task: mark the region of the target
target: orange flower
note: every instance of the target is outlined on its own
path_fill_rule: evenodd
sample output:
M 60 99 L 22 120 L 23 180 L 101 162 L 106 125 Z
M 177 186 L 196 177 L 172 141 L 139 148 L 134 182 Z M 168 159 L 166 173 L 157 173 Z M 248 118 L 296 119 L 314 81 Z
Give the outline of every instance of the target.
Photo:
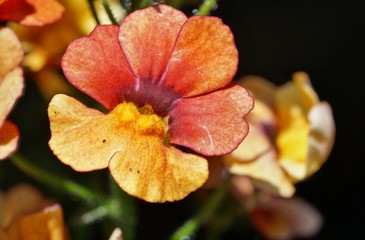
M 59 240 L 63 240 L 68 239 L 64 225 L 62 208 L 59 204 L 54 203 L 50 200 L 45 198 L 37 189 L 27 184 L 18 184 L 9 190 L 4 194 L 0 196 L 0 240 Z
M 250 132 L 244 142 L 234 151 L 224 157 L 230 172 L 234 174 L 250 176 L 258 188 L 290 198 L 295 192 L 294 184 L 307 178 L 317 171 L 327 159 L 332 149 L 335 135 L 335 127 L 331 107 L 327 102 L 320 101 L 310 82 L 308 75 L 303 72 L 296 72 L 293 77 L 293 81 L 281 86 L 277 87 L 266 80 L 258 77 L 248 76 L 239 81 L 252 93 L 255 99 L 255 108 L 247 117 L 250 127 Z
M 53 22 L 57 20 L 62 16 L 64 9 L 62 5 L 55 0 L 2 0 L 0 3 L 0 21 L 14 21 L 26 26 L 42 26 Z
M 23 51 L 20 43 L 17 37 L 11 29 L 3 27 L 4 28 L 0 28 L 0 160 L 4 159 L 17 149 L 19 134 L 17 127 L 9 121 L 5 120 L 12 109 L 16 101 L 22 94 L 24 82 L 22 69 L 19 66 L 23 57 Z
M 73 98 L 61 94 L 57 95 L 51 100 L 48 111 L 52 136 L 48 144 L 61 161 L 78 171 L 90 171 L 109 167 L 111 174 L 122 189 L 132 195 L 150 202 L 162 202 L 179 200 L 203 185 L 208 176 L 207 160 L 195 154 L 184 153 L 178 146 L 186 147 L 204 155 L 219 155 L 228 153 L 237 147 L 247 134 L 249 128 L 243 118 L 253 108 L 253 100 L 243 87 L 230 83 L 236 72 L 238 61 L 238 54 L 231 31 L 221 20 L 215 17 L 194 17 L 188 18 L 181 12 L 166 5 L 156 5 L 132 13 L 126 17 L 120 27 L 113 25 L 98 25 L 88 37 L 78 39 L 69 46 L 62 60 L 63 71 L 70 83 L 99 102 L 110 112 L 105 114 L 97 110 L 88 108 Z

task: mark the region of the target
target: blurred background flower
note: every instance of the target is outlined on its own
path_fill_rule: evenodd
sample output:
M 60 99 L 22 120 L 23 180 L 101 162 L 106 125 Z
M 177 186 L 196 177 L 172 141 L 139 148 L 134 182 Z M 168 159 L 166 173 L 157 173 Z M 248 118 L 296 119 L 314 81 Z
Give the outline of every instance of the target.
M 64 223 L 62 207 L 57 203 L 49 199 L 45 198 L 39 190 L 32 186 L 26 183 L 20 183 L 8 189 L 5 193 L 0 193 L 0 240 L 65 240 L 69 239 Z

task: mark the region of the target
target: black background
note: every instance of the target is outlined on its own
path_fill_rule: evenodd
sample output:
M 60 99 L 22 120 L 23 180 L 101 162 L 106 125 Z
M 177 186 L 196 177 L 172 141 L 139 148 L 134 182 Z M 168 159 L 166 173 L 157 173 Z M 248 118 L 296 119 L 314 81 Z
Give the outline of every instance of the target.
M 365 239 L 365 205 L 363 172 L 365 168 L 363 150 L 363 122 L 361 100 L 361 88 L 364 77 L 362 66 L 364 62 L 363 39 L 361 38 L 364 32 L 364 13 L 361 6 L 361 1 L 262 1 L 247 0 L 227 1 L 221 0 L 214 14 L 221 17 L 225 23 L 229 25 L 235 35 L 236 42 L 240 55 L 239 69 L 236 78 L 249 74 L 256 74 L 264 77 L 277 84 L 281 84 L 291 79 L 291 75 L 296 71 L 305 71 L 309 74 L 313 86 L 321 99 L 330 103 L 333 109 L 336 126 L 336 136 L 334 148 L 328 160 L 320 170 L 313 177 L 297 185 L 297 195 L 305 199 L 318 208 L 324 217 L 325 224 L 320 233 L 314 239 Z

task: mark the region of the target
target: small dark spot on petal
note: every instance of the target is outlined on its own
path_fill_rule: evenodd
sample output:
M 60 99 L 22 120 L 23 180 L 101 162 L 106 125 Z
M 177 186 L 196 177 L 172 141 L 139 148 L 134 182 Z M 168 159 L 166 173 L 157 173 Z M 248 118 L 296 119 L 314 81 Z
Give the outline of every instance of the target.
M 106 139 L 103 139 L 102 142 L 105 143 L 106 141 Z
M 132 171 L 132 168 L 129 168 L 130 171 Z
M 140 172 L 141 171 L 137 170 L 137 173 L 140 174 Z

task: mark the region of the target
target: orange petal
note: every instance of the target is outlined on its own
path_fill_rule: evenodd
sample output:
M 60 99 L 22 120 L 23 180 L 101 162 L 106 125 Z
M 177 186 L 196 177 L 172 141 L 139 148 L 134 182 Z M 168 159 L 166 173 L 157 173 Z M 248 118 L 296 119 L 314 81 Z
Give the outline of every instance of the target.
M 64 225 L 62 208 L 58 203 L 53 205 L 45 208 L 41 211 L 36 213 L 26 215 L 17 219 L 15 223 L 13 224 L 17 231 L 19 231 L 20 239 L 35 240 L 43 239 L 56 240 L 63 240 L 67 239 Z
M 0 125 L 0 160 L 2 160 L 6 158 L 12 153 L 15 151 L 18 145 L 19 133 L 18 128 L 12 123 L 8 121 L 5 121 L 1 127 Z
M 121 151 L 116 153 L 111 160 L 109 167 L 112 175 L 121 188 L 130 194 L 149 202 L 159 202 L 174 201 L 182 199 L 192 192 L 202 186 L 208 177 L 208 167 L 206 159 L 200 157 L 192 154 L 185 153 L 173 147 L 168 147 L 163 144 L 160 138 L 153 136 L 139 136 L 130 141 L 125 151 Z
M 24 183 L 19 183 L 8 190 L 1 196 L 1 200 L 0 211 L 1 215 L 0 220 L 0 226 L 5 227 L 11 224 L 11 223 L 17 215 L 31 213 L 36 212 L 42 210 L 46 206 L 51 204 L 51 201 L 45 198 L 40 191 L 31 185 Z
M 7 21 L 14 21 L 27 26 L 42 26 L 53 22 L 59 19 L 62 15 L 64 11 L 64 7 L 60 3 L 55 0 L 8 0 L 3 2 L 0 6 L 0 20 Z
M 55 155 L 64 163 L 70 166 L 77 171 L 89 171 L 108 167 L 108 162 L 115 153 L 123 147 L 124 141 L 128 141 L 130 137 L 130 133 L 123 131 L 118 120 L 110 115 L 105 115 L 101 112 L 87 107 L 75 99 L 62 94 L 59 94 L 54 96 L 49 105 L 48 112 L 50 121 L 51 137 L 49 144 Z
M 236 73 L 238 62 L 238 52 L 235 45 L 233 35 L 228 26 L 224 25 L 220 19 L 215 17 L 205 17 L 198 16 L 189 18 L 183 26 L 177 40 L 173 51 L 164 77 L 165 81 L 165 85 L 173 87 L 176 92 L 184 96 L 192 96 L 212 91 L 225 86 L 230 82 Z
M 148 79 L 151 81 L 157 80 L 161 77 L 165 70 L 168 60 L 170 56 L 178 34 L 182 25 L 187 19 L 184 13 L 169 6 L 162 4 L 135 11 L 126 17 L 120 27 L 119 38 L 122 48 L 135 74 L 142 79 Z

